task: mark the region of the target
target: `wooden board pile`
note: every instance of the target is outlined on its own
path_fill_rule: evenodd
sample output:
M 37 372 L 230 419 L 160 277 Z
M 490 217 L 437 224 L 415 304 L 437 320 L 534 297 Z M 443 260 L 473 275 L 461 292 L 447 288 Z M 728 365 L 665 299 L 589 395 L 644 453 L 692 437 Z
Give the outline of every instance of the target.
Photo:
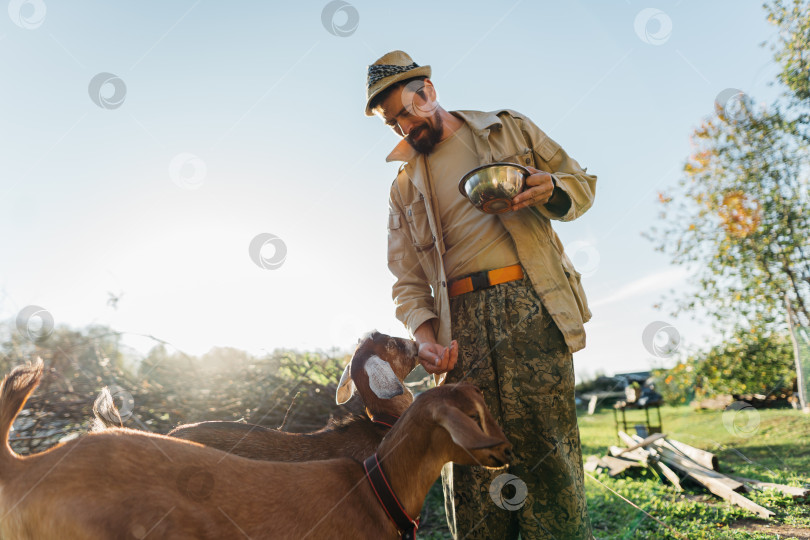
M 766 519 L 774 515 L 772 511 L 757 504 L 741 494 L 755 490 L 774 489 L 789 495 L 796 499 L 806 498 L 810 493 L 809 489 L 758 481 L 746 478 L 727 475 L 719 472 L 719 463 L 716 455 L 675 440 L 666 438 L 665 434 L 658 433 L 643 439 L 636 435 L 631 436 L 619 430 L 619 436 L 628 447 L 622 448 L 614 446 L 609 447 L 609 454 L 602 457 L 590 456 L 585 464 L 585 471 L 593 472 L 599 469 L 606 470 L 611 477 L 618 475 L 632 467 L 646 467 L 651 469 L 662 479 L 666 479 L 678 491 L 684 491 L 680 483 L 688 478 L 702 485 L 714 494 Z

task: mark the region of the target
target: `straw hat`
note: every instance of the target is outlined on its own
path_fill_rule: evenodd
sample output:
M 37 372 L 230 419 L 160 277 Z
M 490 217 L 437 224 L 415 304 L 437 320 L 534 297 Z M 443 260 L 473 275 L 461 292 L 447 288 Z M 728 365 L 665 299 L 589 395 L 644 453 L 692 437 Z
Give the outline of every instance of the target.
M 369 106 L 372 99 L 391 85 L 401 81 L 421 76 L 431 77 L 431 67 L 417 65 L 408 54 L 400 50 L 396 50 L 386 54 L 372 64 L 368 66 L 367 85 L 367 99 L 365 111 L 366 116 L 374 116 Z

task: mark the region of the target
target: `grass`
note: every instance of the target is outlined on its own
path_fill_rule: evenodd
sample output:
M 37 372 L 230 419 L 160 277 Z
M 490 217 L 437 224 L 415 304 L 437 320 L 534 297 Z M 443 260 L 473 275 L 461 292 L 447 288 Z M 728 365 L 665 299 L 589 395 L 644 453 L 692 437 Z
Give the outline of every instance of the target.
M 639 538 L 746 538 L 769 539 L 799 537 L 810 538 L 810 505 L 794 502 L 791 498 L 772 491 L 750 493 L 746 495 L 757 503 L 776 512 L 776 516 L 767 522 L 710 494 L 700 486 L 687 485 L 684 493 L 678 494 L 660 482 L 650 471 L 638 470 L 612 480 L 605 474 L 585 479 L 589 510 L 596 537 L 610 539 Z M 759 410 L 748 416 L 731 417 L 722 411 L 696 412 L 687 407 L 666 407 L 662 409 L 663 430 L 669 437 L 718 454 L 721 472 L 767 481 L 800 486 L 810 481 L 810 417 L 794 410 Z M 591 416 L 580 416 L 579 423 L 583 444 L 583 455 L 595 454 L 602 455 L 609 444 L 617 444 L 611 411 L 603 411 Z M 608 486 L 666 524 L 660 525 L 609 491 Z
M 617 478 L 610 478 L 604 473 L 585 478 L 589 513 L 595 536 L 600 539 L 761 539 L 810 538 L 810 501 L 799 502 L 772 490 L 750 493 L 744 495 L 777 514 L 769 520 L 764 520 L 713 495 L 700 486 L 686 483 L 684 493 L 676 493 L 649 470 L 633 469 Z M 730 417 L 721 411 L 694 412 L 689 407 L 664 407 L 661 411 L 664 431 L 669 437 L 718 454 L 721 472 L 772 482 L 800 486 L 810 483 L 810 416 L 791 410 L 760 410 L 749 416 Z M 579 422 L 584 455 L 604 455 L 609 445 L 620 445 L 616 437 L 611 410 L 603 410 L 592 416 L 580 415 Z M 436 482 L 426 501 L 419 533 L 420 538 L 437 540 L 451 538 L 445 524 L 440 482 Z M 640 510 L 620 498 L 616 493 L 634 503 Z M 644 511 L 659 520 L 661 524 L 647 516 Z

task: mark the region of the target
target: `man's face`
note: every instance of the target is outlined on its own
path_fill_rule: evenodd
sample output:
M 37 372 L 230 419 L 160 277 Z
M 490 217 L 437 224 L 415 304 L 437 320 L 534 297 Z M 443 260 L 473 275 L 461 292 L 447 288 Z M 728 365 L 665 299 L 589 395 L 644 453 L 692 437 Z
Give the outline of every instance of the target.
M 391 90 L 374 112 L 400 136 L 404 138 L 417 152 L 428 155 L 441 140 L 443 132 L 443 125 L 438 106 L 435 100 L 435 93 L 429 81 L 415 81 Z M 420 88 L 424 97 L 417 92 Z

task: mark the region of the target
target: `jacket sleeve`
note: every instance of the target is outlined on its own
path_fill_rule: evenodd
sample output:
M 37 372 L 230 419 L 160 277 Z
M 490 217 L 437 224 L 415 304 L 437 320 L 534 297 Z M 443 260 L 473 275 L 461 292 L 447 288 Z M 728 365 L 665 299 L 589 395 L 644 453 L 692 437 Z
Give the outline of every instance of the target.
M 395 305 L 395 315 L 413 335 L 416 329 L 426 321 L 438 318 L 434 310 L 434 300 L 429 282 L 425 275 L 412 241 L 408 227 L 404 220 L 404 209 L 400 199 L 395 194 L 398 188 L 395 180 L 389 199 L 388 244 L 388 267 L 396 279 L 392 287 L 392 295 Z
M 537 168 L 550 173 L 555 177 L 557 186 L 570 200 L 570 204 L 561 212 L 557 212 L 545 205 L 539 204 L 534 207 L 547 218 L 562 221 L 571 221 L 581 216 L 592 206 L 595 194 L 596 176 L 588 174 L 580 166 L 577 161 L 570 157 L 561 146 L 549 137 L 529 119 L 525 117 L 520 117 L 523 124 L 522 129 L 532 147 L 534 160 Z

